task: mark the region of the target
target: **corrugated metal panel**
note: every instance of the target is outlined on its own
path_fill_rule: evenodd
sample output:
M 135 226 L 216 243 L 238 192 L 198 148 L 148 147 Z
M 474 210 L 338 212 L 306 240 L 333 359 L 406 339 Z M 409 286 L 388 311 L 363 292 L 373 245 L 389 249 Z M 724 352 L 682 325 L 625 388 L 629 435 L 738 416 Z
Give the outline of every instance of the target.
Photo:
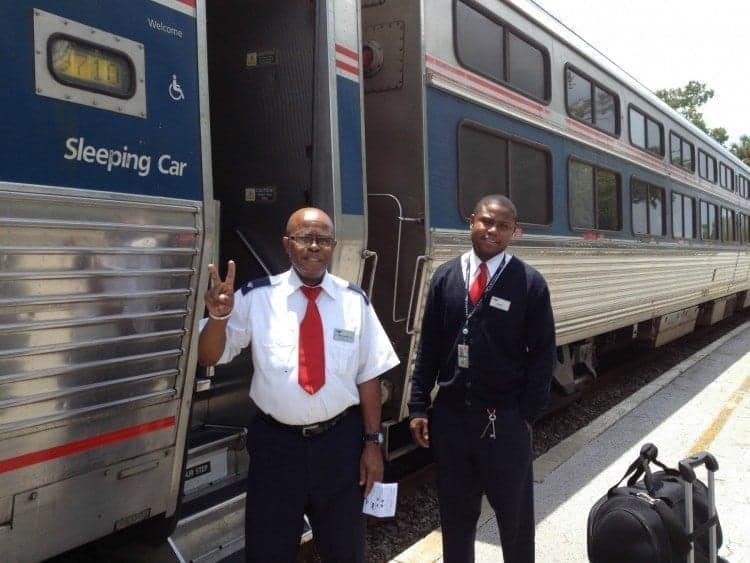
M 583 242 L 579 239 L 568 239 L 561 237 L 537 237 L 525 235 L 513 243 L 509 251 L 530 263 L 544 275 L 549 285 L 556 322 L 558 344 L 564 344 L 599 334 L 750 288 L 748 277 L 750 256 L 746 248 L 694 246 L 615 241 Z M 432 270 L 445 261 L 469 249 L 467 234 L 436 232 Z
M 0 432 L 24 428 L 118 406 L 173 399 L 178 394 L 182 379 L 180 360 L 186 345 L 186 321 L 194 300 L 195 270 L 202 224 L 199 204 L 125 200 L 88 197 L 77 192 L 71 196 L 43 193 L 0 192 Z

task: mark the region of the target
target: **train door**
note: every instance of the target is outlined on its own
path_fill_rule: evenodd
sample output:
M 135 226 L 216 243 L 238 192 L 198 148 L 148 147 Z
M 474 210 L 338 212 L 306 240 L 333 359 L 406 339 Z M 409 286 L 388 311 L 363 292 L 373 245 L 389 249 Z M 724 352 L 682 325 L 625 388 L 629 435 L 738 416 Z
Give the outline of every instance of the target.
M 5 78 L 0 97 L 3 115 L 0 125 L 0 541 L 3 561 L 37 561 L 141 521 L 163 520 L 176 512 L 195 361 L 191 348 L 202 271 L 205 228 L 203 177 L 198 81 L 196 8 L 179 0 L 112 0 L 104 5 L 97 0 L 20 0 L 0 4 L 0 42 Z
M 290 213 L 303 206 L 321 207 L 332 217 L 338 242 L 332 266 L 333 273 L 359 284 L 366 255 L 364 245 L 366 237 L 360 71 L 359 66 L 359 0 L 224 0 L 206 3 L 207 70 L 209 78 L 212 184 L 218 211 L 218 232 L 213 257 L 223 273 L 229 258 L 237 263 L 237 288 L 256 278 L 281 273 L 290 266 L 280 242 Z M 244 480 L 249 462 L 242 437 L 253 413 L 248 395 L 252 372 L 251 355 L 248 350 L 231 363 L 200 373 L 194 401 L 182 516 L 201 509 L 203 516 L 190 522 L 232 522 L 220 530 L 214 526 L 214 541 L 225 546 L 242 546 L 244 507 Z M 181 523 L 173 540 L 187 560 L 212 550 L 212 544 L 196 542 L 190 537 L 204 533 Z

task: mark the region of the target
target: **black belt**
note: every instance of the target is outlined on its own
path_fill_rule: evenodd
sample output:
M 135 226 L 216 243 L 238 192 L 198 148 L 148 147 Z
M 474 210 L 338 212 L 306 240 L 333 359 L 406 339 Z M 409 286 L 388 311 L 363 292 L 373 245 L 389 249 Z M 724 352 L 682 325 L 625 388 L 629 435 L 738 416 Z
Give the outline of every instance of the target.
M 330 430 L 343 420 L 344 417 L 357 407 L 355 406 L 350 406 L 339 414 L 330 419 L 312 424 L 306 425 L 289 425 L 281 422 L 265 412 L 259 410 L 257 416 L 270 425 L 296 434 L 306 438 L 323 434 Z

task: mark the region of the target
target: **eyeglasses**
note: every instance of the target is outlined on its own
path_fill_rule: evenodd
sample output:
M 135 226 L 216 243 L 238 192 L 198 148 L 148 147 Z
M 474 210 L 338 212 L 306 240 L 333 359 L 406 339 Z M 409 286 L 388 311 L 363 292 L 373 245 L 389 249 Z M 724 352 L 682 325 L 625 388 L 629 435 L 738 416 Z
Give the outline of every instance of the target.
M 287 237 L 301 246 L 310 247 L 315 243 L 320 247 L 329 248 L 335 246 L 336 240 L 332 237 L 309 235 L 299 235 L 293 236 L 291 235 Z

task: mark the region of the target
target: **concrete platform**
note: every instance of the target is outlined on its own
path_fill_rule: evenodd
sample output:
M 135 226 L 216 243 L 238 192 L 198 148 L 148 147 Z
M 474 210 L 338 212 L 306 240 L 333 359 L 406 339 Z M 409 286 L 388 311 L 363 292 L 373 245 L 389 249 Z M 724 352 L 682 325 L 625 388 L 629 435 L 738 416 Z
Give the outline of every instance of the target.
M 589 510 L 595 501 L 620 479 L 631 461 L 636 458 L 643 443 L 652 442 L 659 448 L 659 460 L 674 467 L 680 459 L 698 451 L 707 450 L 718 459 L 719 469 L 716 474 L 717 505 L 725 540 L 719 553 L 733 563 L 750 562 L 750 535 L 747 524 L 750 520 L 750 323 L 746 323 L 673 368 L 539 458 L 534 462 L 536 514 L 537 562 L 586 562 L 586 523 Z M 499 562 L 503 560 L 494 516 L 485 501 L 477 530 L 476 557 L 477 562 Z M 436 530 L 391 561 L 398 563 L 422 563 L 442 561 L 440 531 Z M 705 469 L 699 469 L 698 476 L 705 481 Z

